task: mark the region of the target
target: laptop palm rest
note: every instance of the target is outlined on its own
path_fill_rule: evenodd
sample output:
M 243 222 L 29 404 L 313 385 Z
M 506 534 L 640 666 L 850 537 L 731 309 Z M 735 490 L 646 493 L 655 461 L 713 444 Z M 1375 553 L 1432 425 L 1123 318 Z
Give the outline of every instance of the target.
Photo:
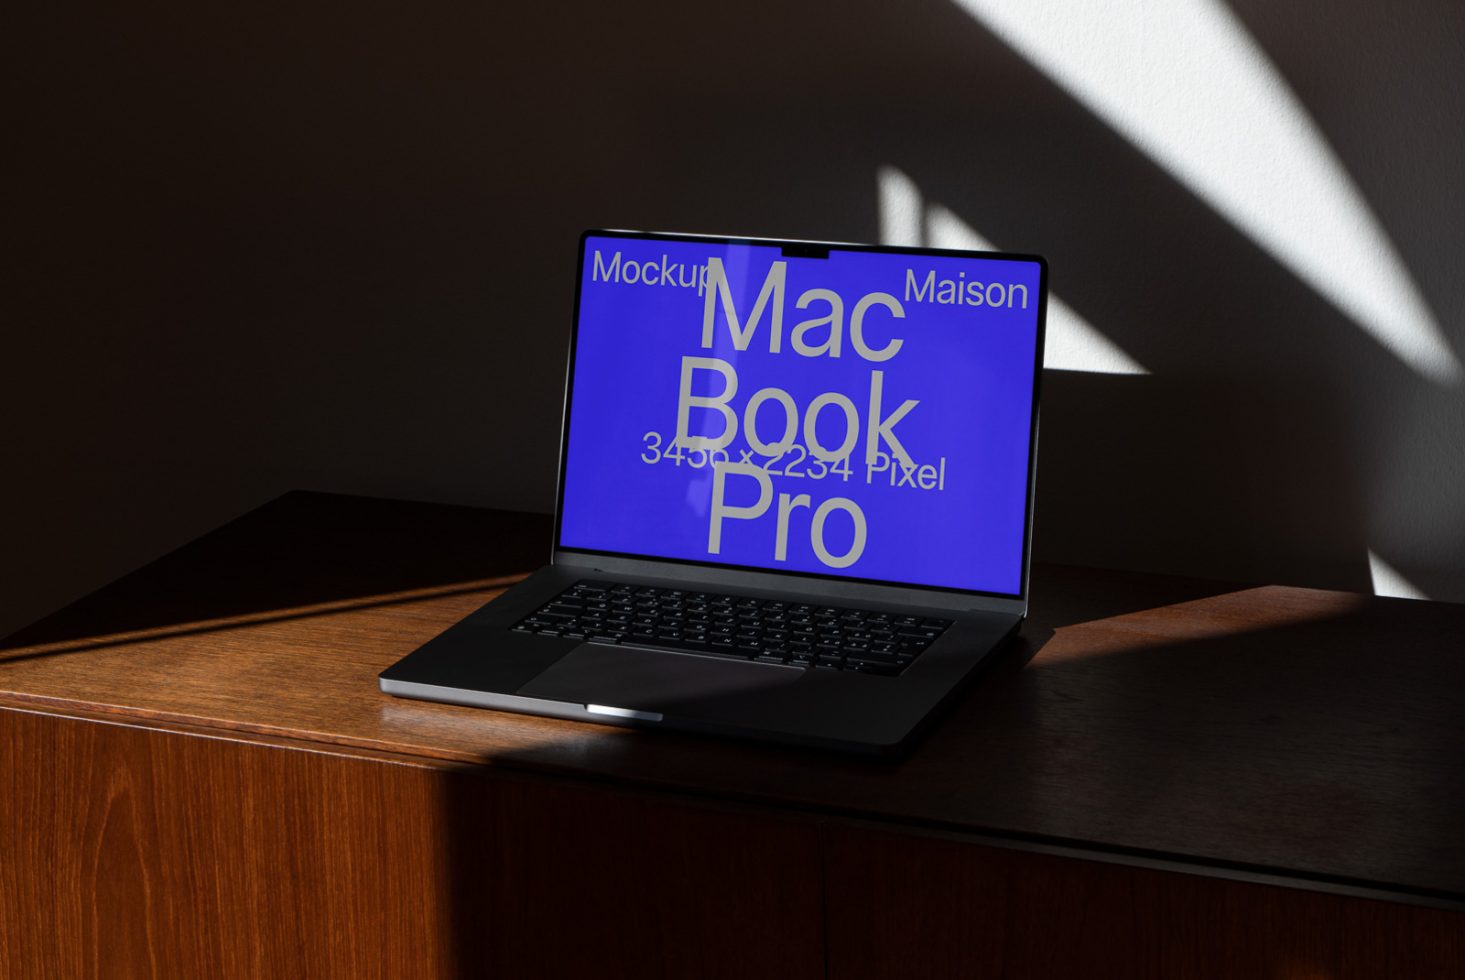
M 803 669 L 746 662 L 736 662 L 586 642 L 565 655 L 516 692 L 519 696 L 656 713 L 681 713 L 693 706 L 757 693 L 797 683 L 805 674 Z

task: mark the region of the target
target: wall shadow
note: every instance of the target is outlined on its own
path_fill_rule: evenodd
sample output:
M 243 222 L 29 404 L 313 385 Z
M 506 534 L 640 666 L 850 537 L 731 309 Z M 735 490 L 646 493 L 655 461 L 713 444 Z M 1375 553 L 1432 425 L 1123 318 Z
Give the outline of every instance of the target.
M 1154 164 L 948 0 L 787 5 L 757 0 L 734 11 L 676 4 L 361 8 L 344 24 L 329 10 L 268 3 L 227 13 L 166 0 L 139 14 L 96 7 L 85 21 L 37 9 L 12 70 L 35 83 L 16 113 L 20 241 L 7 356 L 30 367 L 4 388 L 8 451 L 29 476 L 0 485 L 0 510 L 17 515 L 9 547 L 31 571 L 12 599 L 30 609 L 138 563 L 161 540 L 184 540 L 251 502 L 297 486 L 545 511 L 551 508 L 575 235 L 588 224 L 870 241 L 879 238 L 876 173 L 891 165 L 989 239 L 1050 257 L 1057 293 L 1154 374 L 1144 379 L 1048 372 L 1037 542 L 1039 558 L 1244 579 L 1366 589 L 1369 546 L 1439 596 L 1465 596 L 1462 395 L 1421 380 Z M 1325 44 L 1308 16 L 1245 2 L 1236 7 L 1355 177 L 1458 350 L 1465 346 L 1465 292 L 1451 262 L 1465 247 L 1453 177 L 1465 163 L 1458 51 L 1442 44 L 1461 11 L 1443 2 L 1386 14 L 1358 2 L 1328 8 Z
M 117 634 L 166 629 L 172 634 L 191 632 L 189 625 L 240 617 L 295 618 L 299 609 L 351 601 L 367 604 L 390 602 L 393 595 L 526 575 L 549 561 L 550 521 L 544 516 L 297 491 L 284 495 L 56 613 L 0 641 L 0 663 L 9 660 L 4 651 L 33 646 L 95 641 Z

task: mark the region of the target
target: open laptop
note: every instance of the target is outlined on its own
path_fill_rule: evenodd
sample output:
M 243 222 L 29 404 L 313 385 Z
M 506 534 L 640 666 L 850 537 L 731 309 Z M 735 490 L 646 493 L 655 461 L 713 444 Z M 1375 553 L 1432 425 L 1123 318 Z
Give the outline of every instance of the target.
M 381 690 L 393 695 L 598 722 L 721 734 L 872 753 L 903 749 L 1026 615 L 1047 271 L 1044 259 L 1028 255 L 594 230 L 582 236 L 565 400 L 555 532 L 550 564 L 380 674 Z

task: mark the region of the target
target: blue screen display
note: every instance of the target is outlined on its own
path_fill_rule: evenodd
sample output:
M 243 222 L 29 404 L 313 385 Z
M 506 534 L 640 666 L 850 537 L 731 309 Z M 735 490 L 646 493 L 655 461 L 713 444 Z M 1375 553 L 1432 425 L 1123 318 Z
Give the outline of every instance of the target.
M 560 527 L 560 547 L 1014 595 L 1020 594 L 1043 277 L 1037 260 L 829 249 L 827 256 L 770 245 L 588 235 L 584 240 Z

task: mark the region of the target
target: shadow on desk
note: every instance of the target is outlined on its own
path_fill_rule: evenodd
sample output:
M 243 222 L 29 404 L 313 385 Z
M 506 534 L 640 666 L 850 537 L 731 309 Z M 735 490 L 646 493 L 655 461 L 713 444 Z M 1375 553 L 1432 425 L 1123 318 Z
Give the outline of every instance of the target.
M 491 972 L 533 947 L 565 973 L 602 963 L 641 964 L 653 976 L 823 976 L 793 922 L 824 921 L 827 976 L 939 976 L 1451 977 L 1465 958 L 1461 915 L 1397 903 L 1465 904 L 1465 844 L 1457 830 L 1465 805 L 1465 718 L 1443 709 L 1465 685 L 1465 657 L 1441 665 L 1420 637 L 1460 627 L 1460 615 L 1339 594 L 1251 588 L 1132 610 L 1129 603 L 1089 621 L 1056 609 L 1056 630 L 1036 624 L 995 663 L 907 759 L 875 763 L 802 750 L 723 743 L 696 737 L 576 726 L 541 747 L 494 756 L 494 765 L 579 778 L 563 795 L 497 796 L 493 803 L 532 835 L 507 851 L 469 815 L 484 812 L 483 787 L 468 779 L 449 792 L 460 961 Z M 519 900 L 508 914 L 514 951 L 484 946 L 478 925 Z M 531 887 L 511 897 L 482 891 L 497 869 L 514 866 Z M 535 933 L 535 909 L 589 925 L 562 938 Z M 724 944 L 687 948 L 677 936 L 718 936 Z M 586 772 L 608 783 L 587 791 Z M 779 816 L 752 815 L 771 801 Z M 708 803 L 685 802 L 700 789 Z
M 173 636 L 231 628 L 246 623 L 271 622 L 470 591 L 511 583 L 548 561 L 550 547 L 549 516 L 296 491 L 276 499 L 66 608 L 0 641 L 0 662 L 138 640 L 142 634 Z M 6 651 L 39 646 L 47 649 L 8 657 Z

